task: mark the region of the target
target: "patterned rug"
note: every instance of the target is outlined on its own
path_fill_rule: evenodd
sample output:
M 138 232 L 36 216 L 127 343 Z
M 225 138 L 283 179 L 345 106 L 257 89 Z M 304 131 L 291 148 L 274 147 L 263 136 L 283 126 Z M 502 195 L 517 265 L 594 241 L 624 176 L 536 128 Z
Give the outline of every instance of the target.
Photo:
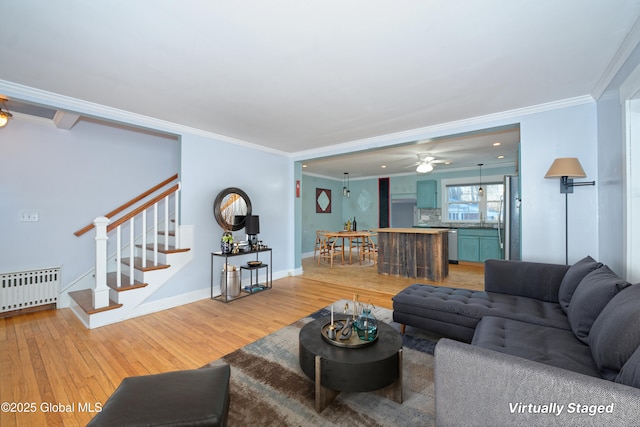
M 329 307 L 314 313 L 253 343 L 225 356 L 209 365 L 224 363 L 231 365 L 229 426 L 425 426 L 434 425 L 433 352 L 437 338 L 414 328 L 408 328 L 403 338 L 403 403 L 399 404 L 384 397 L 379 392 L 359 393 L 340 393 L 321 414 L 316 413 L 314 405 L 314 383 L 300 369 L 298 355 L 298 336 L 301 328 L 312 320 L 330 315 Z M 392 321 L 392 311 L 384 308 L 377 308 L 372 311 L 378 319 L 399 330 L 400 325 Z M 346 301 L 334 302 L 334 310 L 344 306 Z

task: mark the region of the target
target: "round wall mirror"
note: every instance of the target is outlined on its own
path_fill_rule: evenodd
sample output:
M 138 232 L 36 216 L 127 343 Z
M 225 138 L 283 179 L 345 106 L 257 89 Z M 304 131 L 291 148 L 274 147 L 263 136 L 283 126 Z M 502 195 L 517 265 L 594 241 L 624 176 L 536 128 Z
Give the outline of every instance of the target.
M 223 190 L 218 194 L 213 204 L 213 208 L 214 216 L 218 224 L 226 231 L 236 231 L 245 227 L 245 216 L 251 214 L 252 210 L 251 202 L 246 193 L 238 188 L 231 187 Z

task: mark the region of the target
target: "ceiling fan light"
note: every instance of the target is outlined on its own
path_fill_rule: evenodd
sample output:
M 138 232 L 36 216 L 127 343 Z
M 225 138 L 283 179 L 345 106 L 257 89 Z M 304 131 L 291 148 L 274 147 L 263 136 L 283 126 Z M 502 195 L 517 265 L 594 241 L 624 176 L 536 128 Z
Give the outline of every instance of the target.
M 422 173 L 422 174 L 431 172 L 434 168 L 432 164 L 423 161 L 417 166 L 416 171 L 418 173 Z

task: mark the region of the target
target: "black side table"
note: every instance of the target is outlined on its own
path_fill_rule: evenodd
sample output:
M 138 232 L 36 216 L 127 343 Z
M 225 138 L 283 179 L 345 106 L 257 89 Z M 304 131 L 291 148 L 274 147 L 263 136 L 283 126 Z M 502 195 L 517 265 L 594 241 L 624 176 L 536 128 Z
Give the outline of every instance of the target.
M 250 277 L 249 285 L 244 287 L 244 292 L 252 293 L 264 290 L 269 287 L 269 264 L 251 265 L 246 265 L 240 266 L 240 280 L 242 284 L 242 272 L 248 269 Z M 266 270 L 265 281 L 264 285 L 260 285 L 258 281 L 259 277 L 259 270 L 263 268 L 267 269 Z M 255 281 L 254 283 L 253 276 L 255 270 Z
M 373 344 L 360 348 L 347 348 L 335 346 L 325 341 L 321 335 L 321 328 L 331 320 L 327 317 L 310 322 L 301 329 L 299 336 L 299 356 L 301 369 L 309 378 L 315 381 L 315 410 L 321 413 L 340 391 L 351 392 L 366 392 L 389 387 L 395 401 L 402 404 L 402 338 L 400 333 L 385 323 L 378 321 L 378 338 Z M 345 319 L 343 315 L 335 319 Z
M 258 279 L 259 268 L 266 268 L 267 276 L 265 280 L 264 286 L 260 286 L 260 290 L 267 290 L 272 288 L 273 282 L 273 274 L 271 266 L 272 264 L 272 251 L 271 247 L 243 252 L 233 253 L 211 252 L 211 298 L 218 301 L 224 302 L 228 302 L 254 294 L 258 290 L 253 288 L 254 284 L 252 283 L 248 290 L 243 289 L 241 284 L 239 296 L 229 296 L 228 275 L 224 273 L 220 285 L 221 292 L 224 288 L 220 295 L 214 296 L 214 291 L 215 269 L 214 267 L 216 258 L 223 259 L 224 265 L 228 264 L 230 258 L 251 256 L 258 262 L 260 254 L 264 254 L 268 253 L 269 257 L 269 263 L 258 266 L 252 266 L 246 265 L 240 266 L 240 273 L 245 269 L 256 270 L 256 282 Z M 251 273 L 251 281 L 253 279 Z M 241 281 L 241 273 L 240 278 Z

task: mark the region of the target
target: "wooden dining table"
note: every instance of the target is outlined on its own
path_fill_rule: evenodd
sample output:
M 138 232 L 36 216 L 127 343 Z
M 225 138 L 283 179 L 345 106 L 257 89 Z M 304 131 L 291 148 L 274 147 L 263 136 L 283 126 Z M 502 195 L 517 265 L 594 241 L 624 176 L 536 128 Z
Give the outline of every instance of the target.
M 352 259 L 352 248 L 354 247 L 353 242 L 356 241 L 356 243 L 361 242 L 370 237 L 372 233 L 368 231 L 339 231 L 335 232 L 329 232 L 323 233 L 326 238 L 332 239 L 331 244 L 331 251 L 333 252 L 335 250 L 335 246 L 337 239 L 342 239 L 342 263 L 344 266 L 345 260 L 345 241 L 348 240 L 349 242 L 349 264 L 353 264 Z M 359 263 L 362 263 L 362 258 L 358 255 Z

